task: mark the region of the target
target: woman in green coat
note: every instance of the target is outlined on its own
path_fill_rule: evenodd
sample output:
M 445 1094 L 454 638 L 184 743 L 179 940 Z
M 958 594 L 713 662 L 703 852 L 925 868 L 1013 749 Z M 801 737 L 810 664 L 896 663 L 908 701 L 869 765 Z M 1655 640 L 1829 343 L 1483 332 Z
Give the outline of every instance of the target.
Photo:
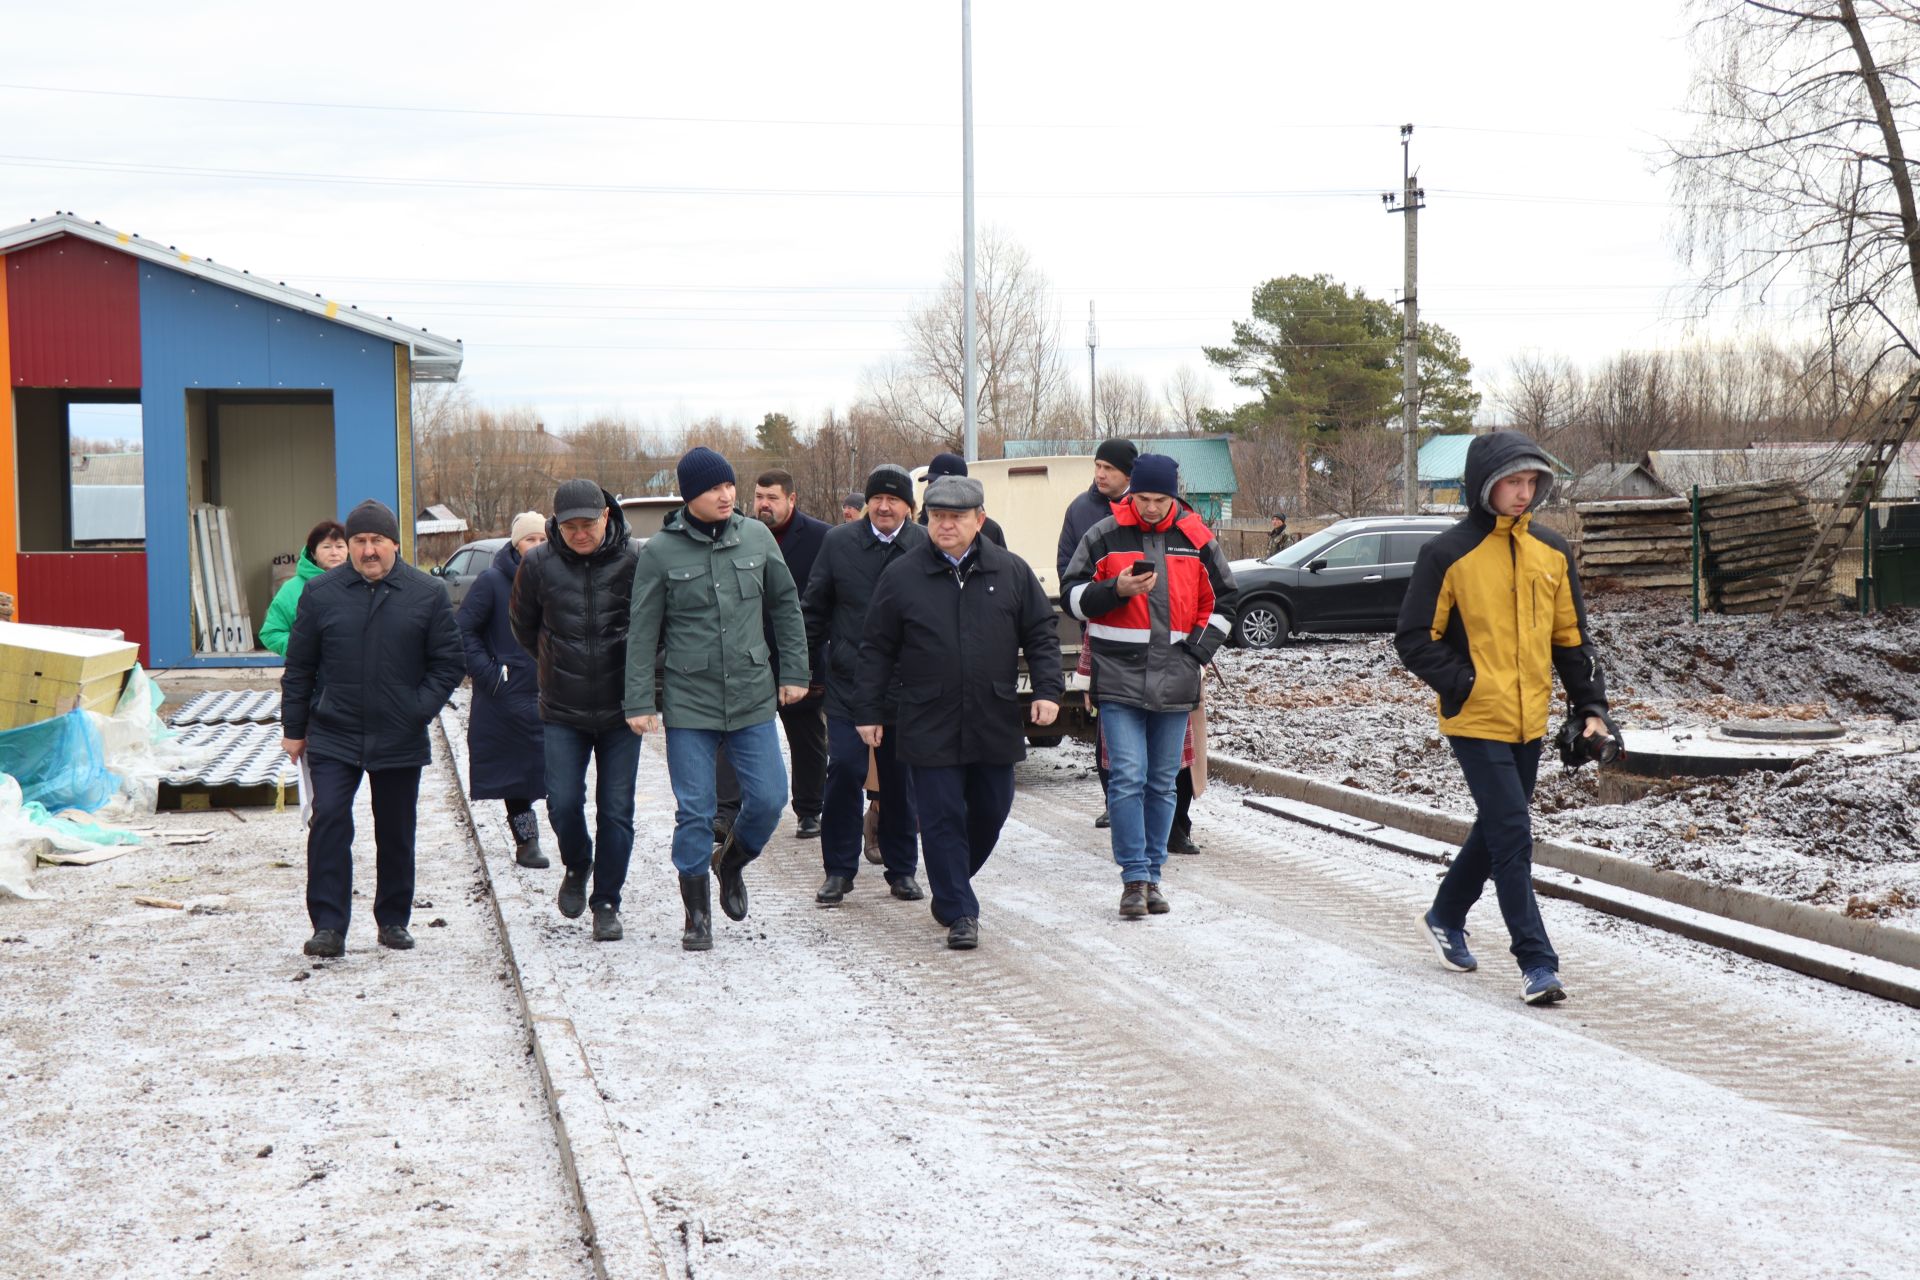
M 304 586 L 311 579 L 346 562 L 349 552 L 345 529 L 336 521 L 329 519 L 316 524 L 309 534 L 294 577 L 285 582 L 275 595 L 259 633 L 261 645 L 285 658 L 290 632 Z

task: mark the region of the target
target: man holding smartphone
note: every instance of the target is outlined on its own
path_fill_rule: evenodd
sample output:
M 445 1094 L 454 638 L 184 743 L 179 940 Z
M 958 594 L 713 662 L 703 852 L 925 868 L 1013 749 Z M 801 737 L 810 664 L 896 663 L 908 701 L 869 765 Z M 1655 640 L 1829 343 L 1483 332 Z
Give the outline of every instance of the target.
M 1093 669 L 1092 689 L 1110 761 L 1108 806 L 1113 853 L 1124 880 L 1119 914 L 1129 920 L 1171 910 L 1159 885 L 1175 808 L 1175 786 L 1188 718 L 1200 702 L 1202 669 L 1229 635 L 1237 592 L 1225 554 L 1201 518 L 1178 495 L 1178 467 L 1170 456 L 1143 453 L 1134 460 L 1128 497 L 1084 534 L 1061 580 L 1061 598 L 1070 613 L 1086 622 Z

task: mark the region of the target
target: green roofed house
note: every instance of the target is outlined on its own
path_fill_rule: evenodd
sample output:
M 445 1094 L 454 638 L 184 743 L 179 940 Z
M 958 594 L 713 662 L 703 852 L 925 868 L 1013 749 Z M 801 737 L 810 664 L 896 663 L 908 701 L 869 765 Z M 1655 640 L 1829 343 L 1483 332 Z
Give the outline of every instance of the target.
M 1448 434 L 1431 437 L 1419 450 L 1417 463 L 1422 504 L 1437 506 L 1465 506 L 1462 492 L 1467 452 L 1475 434 Z M 1574 477 L 1573 470 L 1549 453 L 1548 457 L 1554 462 L 1556 482 L 1563 485 Z
M 1223 436 L 1184 438 L 1130 436 L 1143 453 L 1156 453 L 1174 458 L 1179 468 L 1184 497 L 1209 525 L 1232 517 L 1232 500 L 1238 489 L 1230 448 L 1232 436 Z M 1004 458 L 1074 455 L 1092 457 L 1099 444 L 1099 440 L 1006 440 L 1003 449 Z M 1091 483 L 1091 466 L 1087 474 Z

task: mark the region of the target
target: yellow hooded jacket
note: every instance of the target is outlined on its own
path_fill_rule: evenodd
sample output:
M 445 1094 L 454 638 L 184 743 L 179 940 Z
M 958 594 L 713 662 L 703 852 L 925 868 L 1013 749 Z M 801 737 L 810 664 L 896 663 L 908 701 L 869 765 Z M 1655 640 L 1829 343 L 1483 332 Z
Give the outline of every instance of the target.
M 1533 527 L 1531 509 L 1518 517 L 1496 516 L 1485 503 L 1494 480 L 1517 471 L 1539 468 L 1550 477 L 1536 493 L 1536 508 L 1551 489 L 1551 462 L 1529 438 L 1519 432 L 1496 432 L 1476 438 L 1468 449 L 1465 482 L 1470 514 L 1422 548 L 1399 617 L 1395 644 L 1406 667 L 1436 690 L 1443 735 L 1517 743 L 1539 740 L 1547 733 L 1553 676 L 1557 670 L 1574 710 L 1597 715 L 1607 711 L 1604 680 L 1590 641 L 1584 602 L 1569 546 L 1555 531 Z

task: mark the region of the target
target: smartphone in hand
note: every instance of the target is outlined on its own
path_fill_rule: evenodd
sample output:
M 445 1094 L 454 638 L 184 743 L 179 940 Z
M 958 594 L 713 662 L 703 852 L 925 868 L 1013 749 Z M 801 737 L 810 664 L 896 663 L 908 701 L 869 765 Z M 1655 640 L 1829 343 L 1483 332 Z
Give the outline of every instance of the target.
M 1145 560 L 1140 560 L 1133 563 L 1127 571 L 1130 576 L 1144 576 L 1155 572 L 1158 566 L 1152 562 Z

